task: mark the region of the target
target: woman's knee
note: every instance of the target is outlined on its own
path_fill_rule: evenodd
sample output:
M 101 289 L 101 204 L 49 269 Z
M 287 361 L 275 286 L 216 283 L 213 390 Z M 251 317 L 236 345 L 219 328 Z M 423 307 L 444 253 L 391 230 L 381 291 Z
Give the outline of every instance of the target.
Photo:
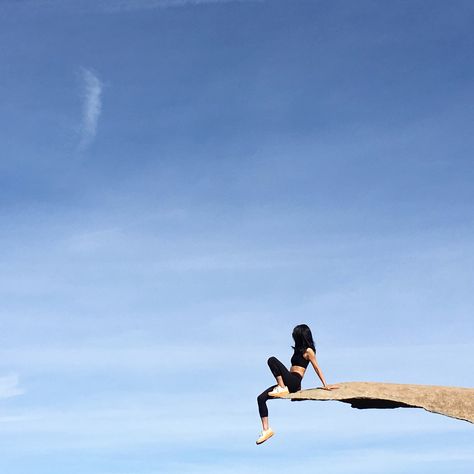
M 268 358 L 267 363 L 270 366 L 275 365 L 276 360 L 277 361 L 276 357 L 272 356 Z
M 257 400 L 258 404 L 260 404 L 265 403 L 267 399 L 266 392 L 264 392 L 257 396 Z

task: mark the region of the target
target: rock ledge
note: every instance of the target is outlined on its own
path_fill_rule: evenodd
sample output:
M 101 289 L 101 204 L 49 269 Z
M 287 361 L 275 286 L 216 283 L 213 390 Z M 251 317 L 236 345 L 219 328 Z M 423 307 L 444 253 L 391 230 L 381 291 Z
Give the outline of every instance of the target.
M 474 388 L 469 388 L 438 386 L 367 382 L 346 382 L 334 384 L 339 386 L 339 389 L 328 391 L 318 388 L 303 390 L 282 397 L 293 401 L 310 400 L 335 400 L 350 404 L 354 408 L 364 409 L 375 408 L 383 409 L 404 407 L 413 408 L 422 408 L 430 412 L 474 423 Z

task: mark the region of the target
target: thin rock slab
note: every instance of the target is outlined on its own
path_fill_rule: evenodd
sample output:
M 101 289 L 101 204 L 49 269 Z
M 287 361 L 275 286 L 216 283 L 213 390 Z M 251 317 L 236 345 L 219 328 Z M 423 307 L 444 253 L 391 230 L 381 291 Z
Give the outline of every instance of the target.
M 376 408 L 380 409 L 406 407 L 411 408 L 422 408 L 430 412 L 474 423 L 474 389 L 470 388 L 439 386 L 368 382 L 345 382 L 336 384 L 341 388 L 329 391 L 318 388 L 303 390 L 282 396 L 293 401 L 310 400 L 333 400 L 350 403 L 352 407 L 361 409 Z

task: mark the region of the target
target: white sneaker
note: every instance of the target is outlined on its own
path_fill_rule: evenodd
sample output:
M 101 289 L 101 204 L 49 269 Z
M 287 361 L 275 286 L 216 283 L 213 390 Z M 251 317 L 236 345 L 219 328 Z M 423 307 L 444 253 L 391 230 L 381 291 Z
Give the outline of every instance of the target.
M 256 441 L 257 446 L 258 445 L 261 444 L 267 440 L 274 435 L 274 433 L 272 429 L 270 428 L 266 430 L 263 430 L 261 435 L 260 436 Z
M 276 397 L 280 397 L 284 395 L 289 394 L 289 390 L 287 386 L 281 387 L 278 384 L 272 391 L 268 392 L 268 395 L 271 396 Z

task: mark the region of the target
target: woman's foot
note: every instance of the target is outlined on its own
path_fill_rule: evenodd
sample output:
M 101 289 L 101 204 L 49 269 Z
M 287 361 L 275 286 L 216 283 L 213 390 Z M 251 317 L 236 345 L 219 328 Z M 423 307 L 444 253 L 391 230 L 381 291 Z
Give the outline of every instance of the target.
M 271 428 L 266 429 L 268 430 L 263 430 L 261 435 L 260 436 L 256 441 L 257 446 L 258 445 L 261 444 L 267 440 L 275 434 Z
M 268 395 L 274 397 L 280 397 L 289 393 L 289 390 L 287 386 L 281 387 L 278 384 L 272 391 L 268 392 Z

